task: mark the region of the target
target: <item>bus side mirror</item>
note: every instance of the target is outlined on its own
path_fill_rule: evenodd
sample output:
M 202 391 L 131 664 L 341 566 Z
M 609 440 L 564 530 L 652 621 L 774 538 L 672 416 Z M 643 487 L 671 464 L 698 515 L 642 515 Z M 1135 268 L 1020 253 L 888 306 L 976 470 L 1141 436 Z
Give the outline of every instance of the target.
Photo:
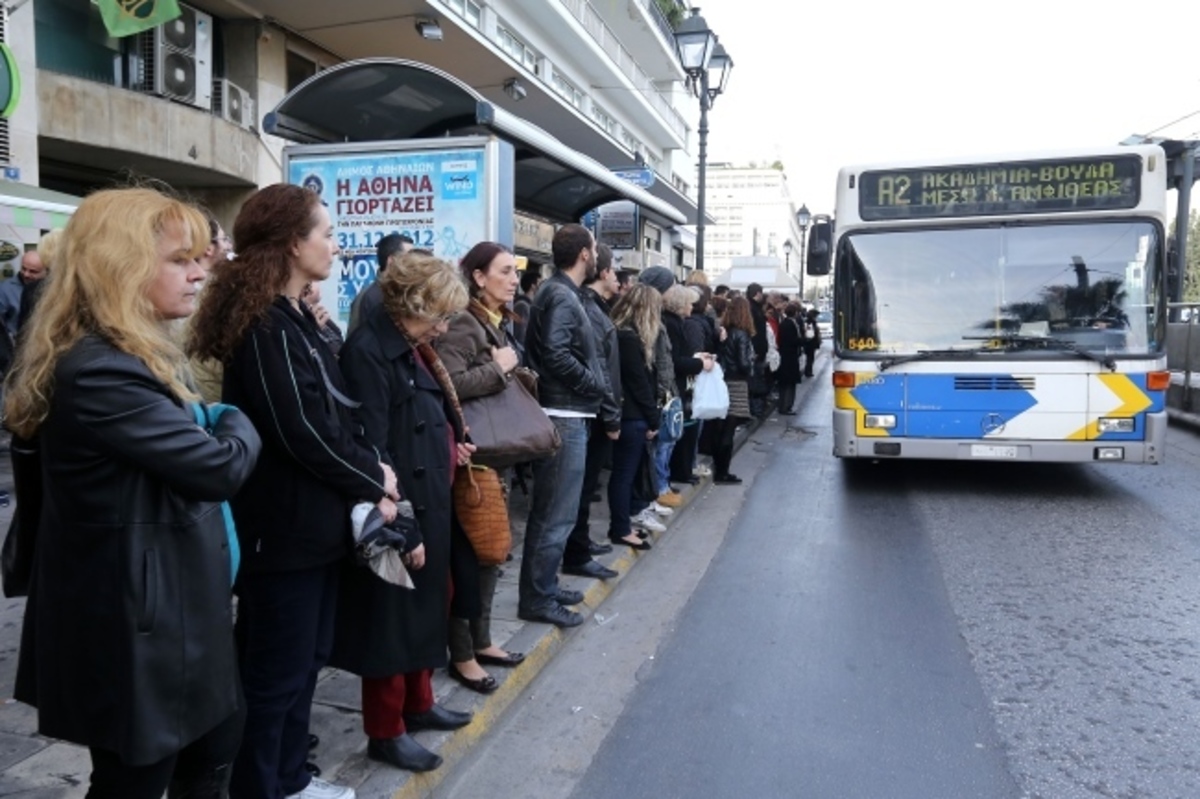
M 831 271 L 833 235 L 833 220 L 827 216 L 819 215 L 814 218 L 808 239 L 806 271 L 807 275 L 816 277 L 828 275 Z

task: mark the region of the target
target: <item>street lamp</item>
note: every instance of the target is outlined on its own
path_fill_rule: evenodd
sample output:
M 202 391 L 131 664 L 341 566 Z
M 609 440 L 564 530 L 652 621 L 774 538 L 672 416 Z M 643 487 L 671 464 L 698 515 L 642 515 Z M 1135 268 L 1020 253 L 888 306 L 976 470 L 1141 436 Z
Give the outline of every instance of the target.
M 785 270 L 790 276 L 790 258 L 793 248 L 792 241 L 789 239 L 784 241 L 783 248 L 785 255 Z
M 806 270 L 806 254 L 807 230 L 811 222 L 812 217 L 810 212 L 806 205 L 802 204 L 801 208 L 796 213 L 796 221 L 802 232 L 801 239 L 801 252 L 799 276 L 800 299 L 802 303 L 804 299 L 804 277 Z
M 699 272 L 704 270 L 705 197 L 708 122 L 707 113 L 716 97 L 724 92 L 733 62 L 699 13 L 699 8 L 693 7 L 690 16 L 681 23 L 674 33 L 678 57 L 688 77 L 688 86 L 698 90 L 700 105 L 698 182 L 697 193 L 697 208 L 696 267 Z

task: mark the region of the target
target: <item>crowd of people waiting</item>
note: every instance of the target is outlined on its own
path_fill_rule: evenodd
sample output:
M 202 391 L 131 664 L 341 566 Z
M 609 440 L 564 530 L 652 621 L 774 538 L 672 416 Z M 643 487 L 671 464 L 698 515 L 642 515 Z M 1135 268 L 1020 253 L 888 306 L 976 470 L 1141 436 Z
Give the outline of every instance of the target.
M 581 623 L 582 594 L 559 585 L 559 573 L 609 580 L 618 574 L 595 559 L 618 545 L 644 551 L 681 500 L 672 483 L 740 483 L 730 471 L 735 429 L 764 411 L 773 380 L 781 413 L 791 413 L 796 383 L 811 372 L 818 333 L 797 304 L 750 286 L 745 294 L 707 286 L 700 273 L 683 286 L 662 266 L 631 274 L 615 269 L 610 252 L 582 225 L 564 224 L 553 237 L 553 275 L 520 272 L 509 248 L 485 240 L 452 265 L 395 233 L 378 242 L 379 279 L 357 301 L 345 336 L 320 303 L 319 290 L 339 252 L 329 214 L 316 193 L 280 183 L 257 191 L 239 210 L 231 241 L 209 213 L 156 189 L 101 190 L 86 198 L 29 273 L 46 269 L 35 310 L 10 328 L 18 343 L 5 381 L 4 414 L 15 452 L 37 461 L 36 480 L 17 481 L 19 532 L 34 541 L 15 696 L 37 708 L 40 733 L 87 746 L 93 763 L 88 799 L 161 799 L 353 799 L 354 789 L 320 780 L 308 762 L 310 709 L 320 670 L 329 665 L 360 676 L 367 757 L 411 772 L 435 769 L 442 760 L 412 737 L 414 730 L 462 728 L 473 717 L 436 704 L 431 679 L 439 667 L 469 689 L 488 694 L 499 685 L 485 667 L 516 667 L 525 657 L 492 642 L 489 624 L 498 566 L 481 564 L 452 502 L 452 488 L 476 453 L 462 407 L 533 373 L 538 402 L 561 442 L 549 456 L 501 473 L 505 484 L 533 477 L 520 566 L 518 616 L 567 628 Z M 358 558 L 363 524 L 356 505 L 386 531 L 408 580 L 385 580 Z M 689 405 L 694 381 L 720 364 L 731 400 L 725 419 L 693 420 Z M 607 466 L 608 541 L 592 539 L 588 513 Z

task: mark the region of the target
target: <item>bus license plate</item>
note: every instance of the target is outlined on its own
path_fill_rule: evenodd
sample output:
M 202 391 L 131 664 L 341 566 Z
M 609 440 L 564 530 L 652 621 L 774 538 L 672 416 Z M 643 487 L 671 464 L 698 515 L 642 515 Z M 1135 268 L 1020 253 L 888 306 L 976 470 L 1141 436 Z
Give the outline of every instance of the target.
M 980 445 L 976 444 L 971 446 L 971 457 L 976 458 L 1015 459 L 1018 457 L 1018 448 L 1014 446 Z

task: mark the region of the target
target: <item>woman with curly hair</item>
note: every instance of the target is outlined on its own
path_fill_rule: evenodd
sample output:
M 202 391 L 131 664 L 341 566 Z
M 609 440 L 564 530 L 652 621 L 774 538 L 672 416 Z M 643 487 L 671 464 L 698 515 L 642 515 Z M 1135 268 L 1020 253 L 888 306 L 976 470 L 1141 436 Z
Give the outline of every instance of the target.
M 208 242 L 207 226 L 199 210 L 151 189 L 97 191 L 82 202 L 69 222 L 46 289 L 6 382 L 5 421 L 22 445 L 41 449 L 41 494 L 28 497 L 18 482 L 19 505 L 40 504 L 30 595 L 25 611 L 15 697 L 37 707 L 39 733 L 89 747 L 93 767 L 87 799 L 159 799 L 170 786 L 170 797 L 219 799 L 242 732 L 229 591 L 238 560 L 219 504 L 235 494 L 253 470 L 261 442 L 249 420 L 234 407 L 196 405 L 186 359 L 169 332 L 170 322 L 191 315 L 203 270 L 197 260 Z
M 315 318 L 301 297 L 306 284 L 327 279 L 337 250 L 329 214 L 316 194 L 297 186 L 278 184 L 261 189 L 244 204 L 234 223 L 237 257 L 214 264 L 193 327 L 190 354 L 223 364 L 222 399 L 249 414 L 263 438 L 263 452 L 255 472 L 231 504 L 245 561 L 235 590 L 239 598 L 237 636 L 248 715 L 243 745 L 233 771 L 233 794 L 239 797 L 287 797 L 353 799 L 354 791 L 311 778 L 306 768 L 310 708 L 318 674 L 328 659 L 332 644 L 340 568 L 351 538 L 350 507 L 359 501 L 377 502 L 386 520 L 395 519 L 396 476 L 374 451 L 356 441 L 350 400 L 333 354 L 321 339 Z

